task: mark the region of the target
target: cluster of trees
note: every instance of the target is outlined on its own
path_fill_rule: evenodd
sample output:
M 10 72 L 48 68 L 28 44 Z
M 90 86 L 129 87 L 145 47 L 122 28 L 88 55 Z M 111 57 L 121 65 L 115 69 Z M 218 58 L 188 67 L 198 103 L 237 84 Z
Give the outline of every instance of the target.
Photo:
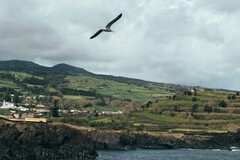
M 13 82 L 18 86 L 24 89 L 24 91 L 34 94 L 50 95 L 54 94 L 55 95 L 59 93 L 57 92 L 51 93 L 53 92 L 48 91 L 47 86 L 51 86 L 51 87 L 55 88 L 59 85 L 58 84 L 65 82 L 64 77 L 65 79 L 65 75 L 57 74 L 46 74 L 40 75 L 44 78 L 42 79 L 38 78 L 34 76 L 25 78 L 21 80 L 17 78 L 16 78 L 14 74 L 6 73 L 0 73 L 0 78 L 2 79 L 6 79 Z M 7 88 L 0 88 L 0 91 L 3 92 L 7 90 Z M 16 91 L 9 89 L 8 90 L 12 93 L 14 93 Z
M 203 107 L 203 111 L 206 112 L 210 113 L 214 111 L 215 110 L 216 112 L 216 109 L 212 109 L 214 108 L 209 104 L 204 104 Z M 218 103 L 218 107 L 226 108 L 228 104 L 223 100 Z M 196 110 L 200 107 L 199 104 L 194 104 L 192 107 L 192 108 L 191 112 L 194 113 L 198 111 Z
M 15 91 L 14 94 L 13 98 L 12 98 L 10 93 L 8 89 L 5 93 L 4 98 L 5 101 L 8 102 L 14 102 L 12 103 L 17 104 L 21 102 L 21 99 L 19 97 L 19 93 Z
M 53 105 L 51 108 L 51 112 L 53 117 L 58 117 L 59 115 L 59 111 L 58 113 L 59 107 L 59 101 L 58 100 L 54 100 Z
M 66 75 L 60 74 L 48 74 L 43 76 L 45 80 L 49 82 L 49 83 L 48 85 L 54 88 L 57 88 L 59 84 L 62 84 L 66 82 L 65 79 Z
M 37 94 L 46 95 L 48 94 L 48 90 L 47 92 L 46 88 L 35 86 L 29 86 L 25 85 L 24 88 L 24 90 L 29 92 L 33 94 Z
M 0 77 L 1 79 L 5 79 L 12 80 L 12 82 L 15 78 L 15 76 L 11 74 L 7 73 L 0 73 Z
M 222 107 L 226 108 L 227 106 L 227 102 L 226 102 L 223 100 L 219 102 L 218 106 L 221 107 Z
M 70 95 L 78 95 L 89 96 L 96 97 L 97 95 L 95 92 L 91 91 L 80 90 L 68 88 L 62 88 L 61 91 L 63 94 Z
M 210 106 L 207 104 L 206 103 L 203 107 L 203 111 L 206 112 L 210 113 L 210 112 L 214 111 L 213 110 L 212 106 Z
M 235 94 L 231 95 L 229 93 L 228 98 L 228 100 L 235 100 L 236 98 L 237 93 L 235 96 Z
M 13 93 L 15 90 L 11 88 L 1 87 L 0 88 L 0 92 L 8 92 L 6 91 L 11 92 Z
M 104 98 L 110 99 L 108 100 L 111 101 L 117 99 L 113 97 L 108 95 L 104 95 L 96 93 L 96 90 L 92 89 L 88 90 L 90 91 L 76 89 L 66 88 L 61 88 L 60 91 L 62 94 L 67 95 L 77 95 L 86 96 L 95 97 L 97 100 L 98 98 L 103 100 L 104 102 Z M 124 98 L 124 99 L 122 100 L 131 102 L 131 99 Z M 105 102 L 104 105 L 106 105 Z
M 46 86 L 49 84 L 49 81 L 44 79 L 35 78 L 33 75 L 32 77 L 26 78 L 21 82 L 24 83 L 35 85 L 39 85 Z

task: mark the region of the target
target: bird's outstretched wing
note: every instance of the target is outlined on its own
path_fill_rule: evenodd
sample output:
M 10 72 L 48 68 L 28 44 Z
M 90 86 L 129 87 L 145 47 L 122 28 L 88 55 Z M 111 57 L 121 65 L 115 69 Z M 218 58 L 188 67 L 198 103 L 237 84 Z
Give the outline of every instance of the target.
M 102 31 L 102 29 L 101 29 L 99 30 L 95 33 L 95 34 L 90 37 L 90 39 L 92 39 L 99 35 Z
M 119 15 L 114 19 L 106 25 L 106 28 L 110 28 L 113 23 L 114 23 L 121 18 L 122 14 L 122 13 Z

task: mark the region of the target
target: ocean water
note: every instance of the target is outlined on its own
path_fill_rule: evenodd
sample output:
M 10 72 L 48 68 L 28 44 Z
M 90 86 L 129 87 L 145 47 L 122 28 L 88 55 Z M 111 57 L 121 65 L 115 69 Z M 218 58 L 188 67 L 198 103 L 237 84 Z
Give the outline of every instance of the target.
M 185 149 L 167 150 L 163 150 L 143 149 L 135 149 L 137 150 L 121 151 L 111 151 L 113 150 L 107 151 L 99 150 L 98 152 L 99 156 L 96 160 L 240 160 L 240 151 L 236 151 L 218 150 L 213 150 L 189 149 Z

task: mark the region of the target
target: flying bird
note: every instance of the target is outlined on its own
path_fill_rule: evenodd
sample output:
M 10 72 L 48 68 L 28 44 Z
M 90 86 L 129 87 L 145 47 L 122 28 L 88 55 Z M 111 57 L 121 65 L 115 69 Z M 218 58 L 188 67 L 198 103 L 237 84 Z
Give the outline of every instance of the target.
M 113 24 L 122 17 L 122 13 L 119 15 L 105 26 L 105 28 L 101 29 L 98 30 L 95 34 L 90 37 L 90 39 L 92 39 L 99 35 L 100 33 L 104 31 L 105 32 L 115 32 L 110 28 L 112 25 Z

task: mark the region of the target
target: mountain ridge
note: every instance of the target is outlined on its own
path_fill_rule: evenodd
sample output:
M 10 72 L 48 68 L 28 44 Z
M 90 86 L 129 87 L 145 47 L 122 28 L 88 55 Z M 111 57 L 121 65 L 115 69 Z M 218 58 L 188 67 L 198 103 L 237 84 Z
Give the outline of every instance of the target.
M 4 61 L 0 61 L 0 70 L 15 71 L 32 72 L 36 72 L 53 73 L 51 72 L 60 73 L 74 75 L 79 75 L 92 76 L 105 79 L 112 80 L 125 83 L 132 83 L 136 84 L 147 83 L 164 84 L 164 83 L 148 81 L 140 79 L 124 77 L 120 76 L 109 75 L 97 74 L 90 72 L 82 68 L 77 67 L 64 63 L 60 63 L 55 65 L 51 67 L 47 67 L 42 65 L 40 65 L 31 61 L 17 60 L 8 60 Z
M 190 86 L 175 84 L 165 83 L 150 81 L 134 78 L 110 75 L 96 74 L 88 71 L 83 68 L 77 67 L 64 63 L 60 63 L 50 67 L 43 66 L 31 61 L 19 60 L 5 60 L 0 61 L 0 70 L 13 71 L 29 72 L 31 73 L 35 72 L 36 73 L 56 73 L 74 75 L 91 76 L 96 78 L 100 78 L 124 83 L 128 83 L 138 85 L 147 84 L 151 83 L 152 84 L 158 84 L 168 86 L 176 86 L 174 87 L 185 89 L 183 88 L 189 87 L 193 88 L 196 87 L 200 87 L 198 86 Z M 223 89 L 219 89 L 217 90 L 228 91 L 232 91 L 234 90 Z
M 80 75 L 92 75 L 94 74 L 82 68 L 76 67 L 63 63 L 58 64 L 51 67 L 47 67 L 42 65 L 40 65 L 31 61 L 15 60 L 8 60 L 6 61 L 0 61 L 0 70 L 17 71 L 21 71 L 32 72 L 36 71 L 47 72 L 51 72 L 64 73 Z

